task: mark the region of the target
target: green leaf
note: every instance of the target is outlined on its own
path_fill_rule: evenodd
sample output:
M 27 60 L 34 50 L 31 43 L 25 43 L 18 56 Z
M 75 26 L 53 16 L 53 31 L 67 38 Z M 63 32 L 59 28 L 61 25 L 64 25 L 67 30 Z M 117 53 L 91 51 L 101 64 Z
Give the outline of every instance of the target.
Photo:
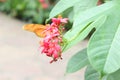
M 85 80 L 99 80 L 100 76 L 100 74 L 94 69 L 93 68 L 91 65 L 89 65 L 86 70 L 85 73 Z
M 116 2 L 116 4 L 120 5 L 118 4 L 120 4 L 120 0 L 112 0 Z
M 80 3 L 81 0 L 70 0 L 72 1 L 68 0 L 60 0 L 54 7 L 50 13 L 49 18 L 49 19 L 59 14 L 67 9 L 71 7 L 77 3 Z M 61 6 L 62 6 L 62 7 L 61 8 Z
M 120 69 L 115 72 L 109 75 L 108 74 L 107 80 L 120 80 Z
M 119 42 L 120 38 L 119 33 L 120 35 L 120 19 L 119 21 L 120 15 L 120 8 L 119 8 L 116 6 L 114 7 L 110 10 L 108 12 L 108 17 L 105 23 L 95 32 L 90 40 L 88 48 L 88 56 L 91 64 L 96 70 L 106 74 L 114 72 L 120 68 L 120 44 Z
M 97 20 L 93 22 L 85 23 L 81 24 L 79 27 L 75 28 L 74 28 L 66 33 L 64 36 L 65 39 L 68 40 L 68 44 L 66 44 L 65 48 L 63 50 L 65 51 L 66 50 L 75 44 L 82 40 L 86 37 L 87 37 L 87 36 L 90 32 L 92 29 L 96 27 L 96 28 L 100 26 L 105 22 L 106 18 L 106 16 L 100 16 Z M 85 27 L 82 29 L 81 31 L 81 27 Z M 77 33 L 76 34 L 76 32 L 77 32 Z
M 66 73 L 72 73 L 77 71 L 89 64 L 89 62 L 87 56 L 87 49 L 84 49 L 80 51 L 73 56 L 72 57 L 69 61 L 67 67 Z
M 84 11 L 93 7 L 95 7 L 98 1 L 99 0 L 83 0 L 85 1 L 81 1 L 81 2 L 76 4 L 74 7 L 74 17 L 76 17 L 79 13 L 79 15 Z
M 69 22 L 73 23 L 73 22 L 74 18 L 73 20 L 74 16 L 74 11 L 72 10 L 69 14 L 68 16 Z
M 100 74 L 99 72 L 98 72 L 94 69 L 93 68 L 91 65 L 89 65 L 86 70 L 85 73 L 85 80 L 99 80 L 101 75 Z M 114 73 L 103 76 L 101 80 L 120 80 L 120 69 L 115 72 Z
M 104 15 L 108 13 L 108 11 L 112 9 L 114 5 L 112 1 L 107 3 L 106 3 L 102 5 L 89 9 L 83 12 L 78 14 L 75 19 L 73 26 L 74 28 L 78 27 L 83 23 L 93 21 L 97 18 L 102 15 Z M 83 28 L 85 27 L 81 27 L 81 31 Z
M 50 13 L 49 19 L 56 16 L 57 15 L 61 13 L 67 9 L 71 7 L 75 6 L 77 7 L 74 7 L 78 9 L 75 9 L 75 12 L 77 15 L 76 10 L 78 12 L 79 11 L 80 12 L 87 9 L 92 7 L 95 6 L 98 0 L 89 0 L 91 1 L 87 0 L 82 1 L 84 0 L 70 0 L 72 1 L 66 0 L 60 0 L 55 6 Z M 62 4 L 62 8 L 61 6 Z
M 93 27 L 95 23 L 96 27 L 99 27 L 100 24 L 97 24 L 100 22 L 98 21 L 92 24 L 93 26 L 88 27 L 91 23 L 97 19 L 98 19 L 98 16 L 102 16 L 103 14 L 107 14 L 109 10 L 111 10 L 112 9 L 114 4 L 112 3 L 114 2 L 110 2 L 106 3 L 100 6 L 90 9 L 79 14 L 77 18 L 76 16 L 76 18 L 73 25 L 72 29 L 67 32 L 64 36 L 64 38 L 69 42 L 67 43 L 66 43 L 65 47 L 63 49 L 64 52 L 66 50 L 78 42 L 84 39 L 89 33 L 93 28 Z M 103 18 L 103 21 L 102 19 L 101 24 L 104 23 L 105 19 L 104 21 L 105 18 Z

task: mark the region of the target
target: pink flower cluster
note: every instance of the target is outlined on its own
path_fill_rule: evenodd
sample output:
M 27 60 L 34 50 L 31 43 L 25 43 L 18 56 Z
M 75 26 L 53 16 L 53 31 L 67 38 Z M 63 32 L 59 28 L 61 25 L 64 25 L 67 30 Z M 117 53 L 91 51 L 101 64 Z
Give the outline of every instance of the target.
M 61 45 L 63 42 L 62 37 L 63 27 L 66 22 L 67 24 L 68 19 L 67 18 L 63 18 L 59 17 L 58 18 L 54 18 L 52 19 L 52 23 L 46 26 L 47 27 L 45 31 L 43 31 L 47 34 L 46 35 L 42 42 L 41 41 L 42 53 L 44 53 L 48 56 L 53 58 L 53 59 L 50 63 L 54 62 L 52 61 L 57 61 L 59 58 L 62 59 L 61 56 L 62 50 L 61 49 Z
M 39 1 L 41 4 L 42 8 L 47 9 L 49 6 L 46 2 L 45 0 L 39 0 Z

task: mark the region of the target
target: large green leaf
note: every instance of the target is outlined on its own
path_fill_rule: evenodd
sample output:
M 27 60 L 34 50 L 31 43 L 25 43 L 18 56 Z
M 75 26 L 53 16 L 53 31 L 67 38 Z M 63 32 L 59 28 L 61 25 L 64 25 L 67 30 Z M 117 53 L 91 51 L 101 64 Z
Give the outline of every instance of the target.
M 70 0 L 72 1 L 68 0 L 60 0 L 55 6 L 50 13 L 49 19 L 50 18 L 51 18 L 59 14 L 67 9 L 76 5 L 78 6 L 74 8 L 78 8 L 75 10 L 75 12 L 77 15 L 76 10 L 77 12 L 80 11 L 81 13 L 81 11 L 92 7 L 95 6 L 98 0 Z M 62 6 L 62 7 L 61 8 L 61 6 Z M 84 8 L 83 9 L 83 7 L 84 7 Z M 78 9 L 79 9 L 80 10 L 78 10 Z
M 89 9 L 83 12 L 78 14 L 75 19 L 73 26 L 73 28 L 79 27 L 82 23 L 86 22 L 93 21 L 97 18 L 99 17 L 97 16 L 106 15 L 104 14 L 108 13 L 108 11 L 112 9 L 114 5 L 114 4 L 111 0 L 111 2 L 106 3 L 102 5 Z M 85 27 L 80 27 L 81 29 L 81 30 Z
M 89 27 L 88 27 L 91 23 L 97 19 L 99 18 L 97 17 L 104 15 L 102 14 L 107 14 L 109 10 L 111 10 L 112 9 L 114 4 L 112 3 L 114 2 L 110 2 L 106 3 L 100 6 L 90 9 L 79 14 L 77 18 L 76 16 L 75 22 L 74 20 L 73 28 L 67 32 L 64 36 L 64 37 L 68 42 L 69 43 L 64 46 L 67 47 L 63 50 L 65 50 L 69 48 L 81 40 L 83 40 L 89 33 L 93 28 L 93 26 Z M 101 23 L 98 23 L 101 21 L 99 21 L 95 22 L 95 24 L 97 28 L 100 24 Z M 103 23 L 104 23 L 104 19 L 105 19 L 104 17 L 103 20 L 102 19 L 101 24 Z M 92 26 L 94 24 L 93 22 Z
M 119 5 L 120 4 L 120 0 L 112 0 L 114 1 Z
M 89 65 L 86 70 L 85 73 L 85 80 L 99 80 L 101 75 L 100 74 L 99 72 L 98 72 L 94 69 L 93 68 L 91 65 Z M 120 69 L 115 72 L 111 74 L 103 76 L 101 79 L 102 80 L 120 80 Z
M 106 80 L 120 80 L 120 69 L 115 72 L 109 75 L 108 76 Z
M 102 5 L 89 9 L 88 10 L 78 14 L 75 19 L 73 26 L 74 27 L 79 27 L 80 24 L 85 22 L 88 21 L 92 21 L 96 19 L 96 17 L 101 16 L 99 15 L 103 15 L 107 13 L 108 13 L 108 12 L 114 5 L 114 4 L 111 0 L 111 2 L 106 3 Z M 83 28 L 82 26 L 81 29 Z
M 76 17 L 79 13 L 79 16 L 81 12 L 82 14 L 82 12 L 95 6 L 96 6 L 96 5 L 98 1 L 99 0 L 83 0 L 85 1 L 81 1 L 81 2 L 76 4 L 75 6 L 74 4 L 74 17 Z
M 72 73 L 77 71 L 89 64 L 88 58 L 87 55 L 87 49 L 83 49 L 83 50 L 78 52 L 73 56 L 72 57 L 69 61 L 67 67 L 66 73 Z
M 108 12 L 108 17 L 106 21 L 94 34 L 90 40 L 88 48 L 88 55 L 90 62 L 95 69 L 106 74 L 106 73 L 110 73 L 114 72 L 120 68 L 120 44 L 119 42 L 120 38 L 119 33 L 120 35 L 120 25 L 119 27 L 120 21 L 120 8 L 117 6 L 114 7 L 110 10 Z
M 102 25 L 105 21 L 106 20 L 106 16 L 100 16 L 97 20 L 91 23 L 92 22 L 81 24 L 80 27 L 84 27 L 83 31 L 82 29 L 81 31 L 79 27 L 75 28 L 71 31 L 68 31 L 64 36 L 65 39 L 69 40 L 68 43 L 69 44 L 66 44 L 65 48 L 62 50 L 66 50 L 75 44 L 82 40 L 89 34 L 92 29 L 96 27 L 96 28 Z M 78 33 L 76 35 L 76 32 L 80 32 Z
M 100 74 L 94 69 L 93 68 L 91 65 L 89 65 L 86 70 L 85 73 L 85 80 L 99 80 L 100 78 Z
M 60 0 L 55 6 L 50 13 L 49 18 L 51 18 L 59 14 L 67 9 L 71 7 L 77 3 L 80 3 L 81 0 L 70 0 L 72 1 L 68 0 Z

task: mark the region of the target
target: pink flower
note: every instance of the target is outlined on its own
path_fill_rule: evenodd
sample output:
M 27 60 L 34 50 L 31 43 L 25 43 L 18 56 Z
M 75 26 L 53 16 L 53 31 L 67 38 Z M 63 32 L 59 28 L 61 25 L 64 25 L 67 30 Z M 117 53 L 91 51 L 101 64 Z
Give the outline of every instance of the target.
M 52 24 L 57 25 L 54 27 L 59 27 L 59 26 L 61 23 L 60 18 L 52 18 Z
M 42 7 L 43 9 L 47 9 L 49 7 L 47 3 L 42 3 Z
M 39 0 L 39 2 L 44 3 L 46 1 L 44 0 Z
M 67 23 L 68 19 L 66 18 L 54 18 L 53 17 L 52 22 L 49 26 L 48 24 L 47 27 L 45 31 L 43 31 L 47 33 L 46 34 L 42 42 L 41 41 L 42 53 L 43 53 L 47 55 L 48 57 L 52 57 L 54 59 L 49 63 L 51 63 L 58 60 L 58 59 L 62 59 L 61 56 L 62 50 L 61 45 L 63 42 L 62 38 L 62 34 L 60 33 L 62 33 L 61 28 L 62 28 L 64 27 L 60 25 L 62 25 L 66 23 Z
M 62 24 L 63 23 L 67 23 L 68 22 L 68 18 L 65 18 L 60 20 Z
M 39 2 L 40 2 L 43 9 L 47 9 L 49 6 L 45 0 L 39 0 Z

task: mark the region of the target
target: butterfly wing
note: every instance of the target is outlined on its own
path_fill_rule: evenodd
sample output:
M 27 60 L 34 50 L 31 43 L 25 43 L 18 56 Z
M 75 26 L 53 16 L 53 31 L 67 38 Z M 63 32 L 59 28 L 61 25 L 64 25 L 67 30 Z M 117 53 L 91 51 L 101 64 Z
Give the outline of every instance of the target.
M 38 36 L 41 37 L 45 37 L 46 34 L 45 33 L 46 26 L 45 25 L 37 24 L 26 24 L 28 25 L 24 25 L 23 28 L 23 29 L 28 31 L 33 32 Z
M 46 33 L 45 32 L 45 28 L 37 28 L 39 29 L 35 29 L 34 32 L 37 36 L 41 37 L 45 37 Z

